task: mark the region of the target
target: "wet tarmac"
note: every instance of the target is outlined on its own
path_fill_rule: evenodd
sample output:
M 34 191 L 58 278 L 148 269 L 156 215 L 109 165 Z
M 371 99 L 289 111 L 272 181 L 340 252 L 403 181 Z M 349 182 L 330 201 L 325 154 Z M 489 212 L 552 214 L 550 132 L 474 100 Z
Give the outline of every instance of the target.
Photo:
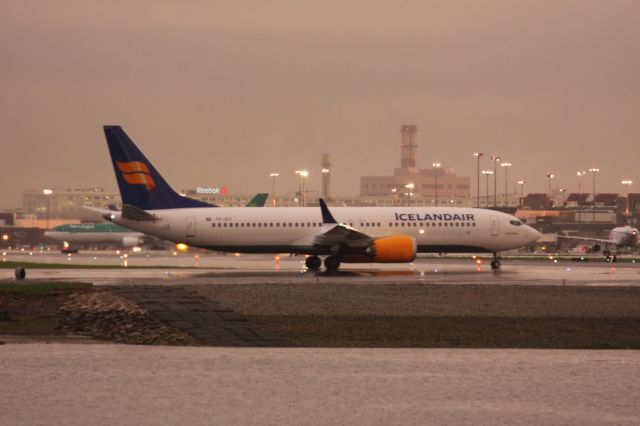
M 640 420 L 640 357 L 636 351 L 389 349 L 263 349 L 149 347 L 102 344 L 28 344 L 0 345 L 0 380 L 4 391 L 0 403 L 0 424 L 12 425 L 213 424 L 352 424 L 565 425 L 636 425 Z
M 409 264 L 344 264 L 338 273 L 330 274 L 324 272 L 314 273 L 306 270 L 303 257 L 259 255 L 222 255 L 204 252 L 195 254 L 155 252 L 121 254 L 113 252 L 85 252 L 68 256 L 53 252 L 9 252 L 2 258 L 8 261 L 66 264 L 68 268 L 37 269 L 27 267 L 27 279 L 75 280 L 90 281 L 97 285 L 110 284 L 181 284 L 226 283 L 231 284 L 333 282 L 350 283 L 391 283 L 484 284 L 537 285 L 631 286 L 640 286 L 640 263 L 623 262 L 613 263 L 602 262 L 599 257 L 594 257 L 588 262 L 579 262 L 541 257 L 529 260 L 504 260 L 500 273 L 492 271 L 487 258 L 459 257 L 422 257 Z M 0 270 L 8 278 L 13 277 L 13 270 Z M 72 267 L 97 266 L 100 268 L 76 269 Z M 128 267 L 104 269 L 108 265 Z

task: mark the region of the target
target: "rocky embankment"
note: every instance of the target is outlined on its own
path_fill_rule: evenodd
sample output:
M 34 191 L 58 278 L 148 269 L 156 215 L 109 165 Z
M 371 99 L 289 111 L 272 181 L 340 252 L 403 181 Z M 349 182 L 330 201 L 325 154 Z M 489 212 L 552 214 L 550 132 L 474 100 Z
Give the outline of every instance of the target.
M 129 300 L 118 295 L 105 291 L 95 291 L 88 293 L 79 293 L 71 295 L 67 301 L 60 309 L 60 328 L 64 331 L 122 343 L 135 344 L 174 345 L 197 345 L 198 341 L 188 334 L 166 325 L 152 315 L 146 310 Z

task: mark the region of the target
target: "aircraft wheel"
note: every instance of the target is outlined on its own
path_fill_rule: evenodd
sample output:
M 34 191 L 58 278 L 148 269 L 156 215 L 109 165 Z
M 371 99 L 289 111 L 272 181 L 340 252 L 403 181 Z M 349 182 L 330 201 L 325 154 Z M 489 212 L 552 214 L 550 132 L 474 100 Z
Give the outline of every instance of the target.
M 499 270 L 501 266 L 501 264 L 500 260 L 496 259 L 491 262 L 491 266 L 492 270 Z
M 617 255 L 613 255 L 611 259 L 611 262 L 617 262 Z
M 306 258 L 305 263 L 306 267 L 310 270 L 312 271 L 316 271 L 320 269 L 322 263 L 320 258 L 316 256 L 311 256 Z
M 340 259 L 338 256 L 329 256 L 324 260 L 324 264 L 327 270 L 334 271 L 338 270 L 341 264 Z

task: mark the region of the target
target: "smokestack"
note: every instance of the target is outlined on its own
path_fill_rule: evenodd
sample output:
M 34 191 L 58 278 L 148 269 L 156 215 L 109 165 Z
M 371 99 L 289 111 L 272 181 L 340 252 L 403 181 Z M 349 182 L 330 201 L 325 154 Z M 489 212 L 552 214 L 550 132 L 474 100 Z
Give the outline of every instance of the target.
M 401 128 L 401 167 L 405 168 L 409 167 L 416 168 L 416 158 L 418 145 L 416 143 L 417 126 L 413 125 L 403 125 Z
M 323 154 L 322 157 L 322 197 L 328 202 L 330 195 L 330 181 L 331 173 L 330 154 Z

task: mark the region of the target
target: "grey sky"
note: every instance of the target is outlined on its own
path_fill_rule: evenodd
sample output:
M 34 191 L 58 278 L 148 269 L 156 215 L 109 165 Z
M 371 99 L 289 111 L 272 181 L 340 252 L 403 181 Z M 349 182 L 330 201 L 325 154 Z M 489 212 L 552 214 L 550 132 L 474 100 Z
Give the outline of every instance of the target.
M 621 178 L 634 179 L 633 191 L 640 192 L 638 165 L 640 131 L 640 1 L 336 1 L 227 1 L 0 1 L 0 118 L 0 207 L 18 207 L 21 191 L 59 185 L 77 187 L 100 185 L 115 190 L 116 185 L 101 128 L 102 124 L 121 124 L 175 189 L 226 184 L 233 193 L 270 191 L 269 171 L 280 172 L 279 188 L 283 191 L 296 189 L 295 169 L 308 168 L 311 188 L 319 189 L 321 153 L 332 154 L 335 194 L 357 194 L 361 175 L 389 174 L 399 163 L 400 125 L 418 125 L 419 163 L 423 168 L 435 160 L 475 178 L 474 150 L 498 154 L 513 164 L 509 176 L 528 180 L 528 191 L 546 192 L 546 171 L 557 173 L 555 185 L 577 190 L 576 170 L 599 166 L 598 188 L 622 193 Z M 498 185 L 505 185 L 500 171 Z

